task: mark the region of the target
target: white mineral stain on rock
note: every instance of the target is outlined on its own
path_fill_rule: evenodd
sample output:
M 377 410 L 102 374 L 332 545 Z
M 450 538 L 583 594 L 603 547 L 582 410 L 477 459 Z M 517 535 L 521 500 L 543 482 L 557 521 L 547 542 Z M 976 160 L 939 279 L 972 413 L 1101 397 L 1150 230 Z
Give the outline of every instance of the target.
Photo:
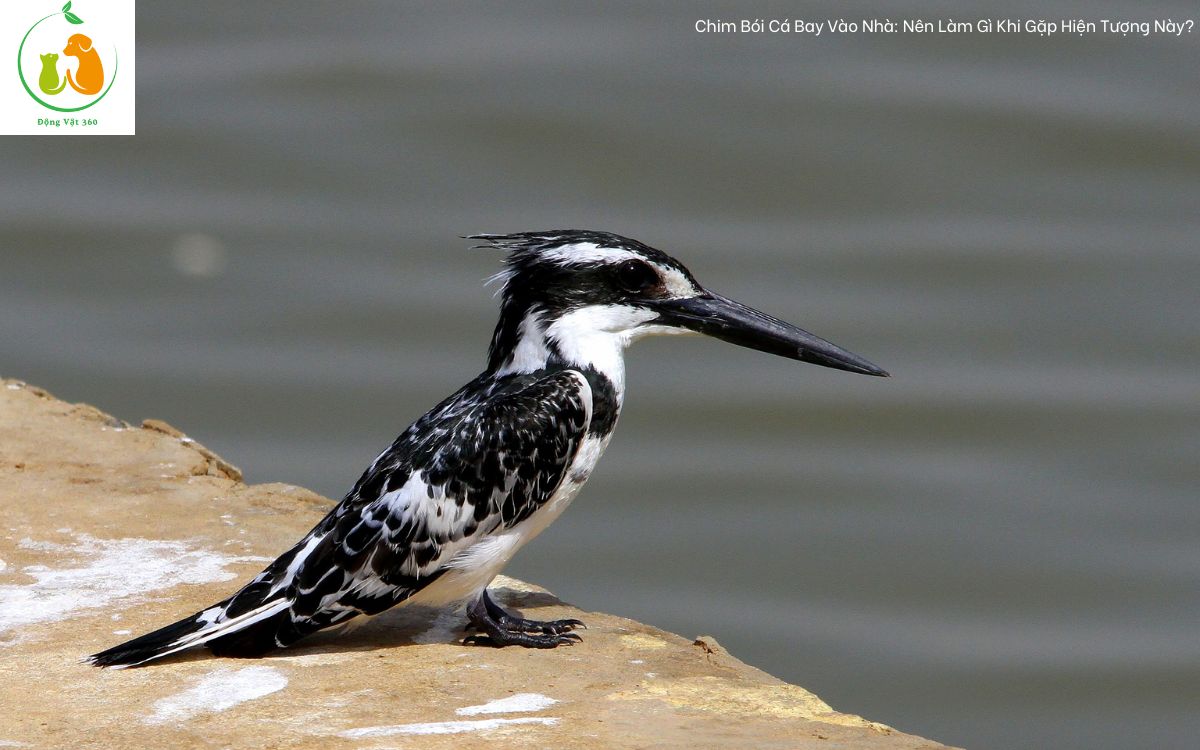
M 470 715 L 539 711 L 559 702 L 557 700 L 540 694 L 532 693 L 519 693 L 506 698 L 498 699 L 479 705 L 470 706 L 457 709 L 456 714 L 465 716 Z
M 19 542 L 20 548 L 54 554 L 50 565 L 27 565 L 20 571 L 34 579 L 34 583 L 0 585 L 0 632 L 43 622 L 62 620 L 78 612 L 105 607 L 117 601 L 186 583 L 202 583 L 231 580 L 237 575 L 225 568 L 232 563 L 268 560 L 261 557 L 242 556 L 238 557 L 192 548 L 185 542 L 129 538 L 106 540 L 79 533 L 73 542 L 63 544 L 25 539 Z
M 143 721 L 149 724 L 159 724 L 185 721 L 200 713 L 223 711 L 244 702 L 259 698 L 283 689 L 288 683 L 287 677 L 279 670 L 269 667 L 253 666 L 240 669 L 218 668 L 202 678 L 192 687 L 175 695 L 161 699 L 154 704 L 154 713 Z
M 427 629 L 412 637 L 413 642 L 419 644 L 436 644 L 457 642 L 460 638 L 460 632 L 462 627 L 461 616 L 455 609 L 444 609 L 438 613 Z
M 555 717 L 526 717 L 509 719 L 497 718 L 481 720 L 422 723 L 358 728 L 340 732 L 339 736 L 355 739 L 381 737 L 404 734 L 423 735 L 456 734 L 469 732 L 493 730 L 513 725 L 533 724 L 547 726 L 557 725 L 559 719 Z

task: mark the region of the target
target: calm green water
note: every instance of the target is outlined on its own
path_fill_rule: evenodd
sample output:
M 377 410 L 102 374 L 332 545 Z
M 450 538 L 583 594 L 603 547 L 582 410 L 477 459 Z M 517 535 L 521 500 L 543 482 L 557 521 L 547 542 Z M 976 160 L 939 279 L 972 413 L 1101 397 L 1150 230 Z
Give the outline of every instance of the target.
M 698 339 L 648 341 L 630 353 L 627 412 L 605 459 L 575 506 L 511 567 L 583 607 L 623 613 L 687 635 L 712 634 L 738 656 L 819 693 L 838 708 L 971 748 L 1194 747 L 1200 727 L 1200 332 L 1200 58 L 1197 38 L 898 37 L 778 38 L 695 35 L 696 12 L 667 6 L 596 10 L 347 3 L 312 9 L 212 1 L 206 4 L 138 4 L 138 137 L 0 140 L 0 370 L 130 419 L 164 418 L 244 467 L 250 481 L 289 481 L 338 497 L 402 427 L 481 368 L 496 304 L 481 284 L 499 260 L 455 238 L 464 233 L 578 226 L 623 232 L 678 255 L 709 286 L 809 328 L 891 370 L 890 381 L 851 376 Z M 1195 17 L 1194 4 L 1113 4 L 1096 18 Z M 877 9 L 805 4 L 805 17 L 876 15 Z M 888 5 L 891 18 L 946 15 L 953 9 Z M 1010 17 L 1078 15 L 1014 4 Z M 770 4 L 754 15 L 799 14 Z M 709 18 L 746 16 L 730 5 Z

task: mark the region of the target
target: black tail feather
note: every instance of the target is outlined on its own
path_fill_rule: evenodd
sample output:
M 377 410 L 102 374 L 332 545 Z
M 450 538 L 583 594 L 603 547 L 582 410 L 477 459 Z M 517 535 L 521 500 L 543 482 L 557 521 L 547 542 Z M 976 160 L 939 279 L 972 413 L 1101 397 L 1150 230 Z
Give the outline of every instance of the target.
M 298 553 L 307 543 L 307 537 L 231 597 L 184 619 L 85 658 L 86 662 L 102 667 L 123 667 L 138 666 L 173 652 L 203 645 L 219 656 L 256 657 L 278 648 L 289 646 L 305 636 L 358 614 L 359 609 L 341 608 L 294 619 L 286 592 L 275 585 L 276 577 L 283 575 Z M 336 575 L 329 580 L 341 580 Z
M 286 610 L 230 634 L 213 639 L 207 645 L 214 655 L 223 657 L 252 658 L 260 657 L 295 640 L 281 643 L 281 631 L 286 629 L 291 622 L 290 612 Z
M 289 647 L 301 639 L 334 624 L 345 622 L 359 614 L 354 610 L 343 610 L 321 613 L 314 617 L 295 619 L 291 610 L 285 610 L 231 633 L 211 640 L 207 644 L 214 655 L 241 658 L 251 658 L 260 657 L 273 650 Z
M 260 657 L 273 650 L 291 645 L 302 638 L 324 627 L 329 623 L 310 620 L 294 621 L 287 609 L 208 641 L 204 644 L 217 656 L 247 658 Z M 175 647 L 179 639 L 209 627 L 197 614 L 89 657 L 84 660 L 99 667 L 125 667 L 138 666 L 161 656 Z
M 85 658 L 88 663 L 102 667 L 118 667 L 133 666 L 154 658 L 167 650 L 169 646 L 180 638 L 201 630 L 204 625 L 198 613 L 189 617 Z

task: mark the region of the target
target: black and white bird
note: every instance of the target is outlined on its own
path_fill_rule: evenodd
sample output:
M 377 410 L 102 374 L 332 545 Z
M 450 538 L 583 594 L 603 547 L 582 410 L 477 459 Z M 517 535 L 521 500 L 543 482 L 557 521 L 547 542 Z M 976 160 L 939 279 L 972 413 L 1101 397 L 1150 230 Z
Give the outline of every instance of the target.
M 868 361 L 794 326 L 703 288 L 680 262 L 658 250 L 611 232 L 563 230 L 471 237 L 506 252 L 500 317 L 491 341 L 486 370 L 411 425 L 368 467 L 351 490 L 306 536 L 230 597 L 183 620 L 88 657 L 91 664 L 114 667 L 137 666 L 193 647 L 206 646 L 216 655 L 255 656 L 291 645 L 311 633 L 402 604 L 446 605 L 466 601 L 466 617 L 478 632 L 473 642 L 546 648 L 577 642 L 578 620 L 532 621 L 507 613 L 488 596 L 487 586 L 515 554 L 565 510 L 595 467 L 614 430 L 625 392 L 624 348 L 646 335 L 697 332 L 753 349 L 837 369 L 878 376 L 888 374 Z

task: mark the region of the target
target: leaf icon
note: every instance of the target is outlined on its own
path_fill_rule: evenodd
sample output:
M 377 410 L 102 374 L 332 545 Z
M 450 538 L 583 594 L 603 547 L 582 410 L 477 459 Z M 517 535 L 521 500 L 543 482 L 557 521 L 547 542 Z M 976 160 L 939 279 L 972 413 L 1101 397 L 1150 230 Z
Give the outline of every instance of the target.
M 70 24 L 81 24 L 84 22 L 78 16 L 68 11 L 63 13 Z
M 72 6 L 72 2 L 68 1 L 61 9 L 64 13 L 70 10 Z

